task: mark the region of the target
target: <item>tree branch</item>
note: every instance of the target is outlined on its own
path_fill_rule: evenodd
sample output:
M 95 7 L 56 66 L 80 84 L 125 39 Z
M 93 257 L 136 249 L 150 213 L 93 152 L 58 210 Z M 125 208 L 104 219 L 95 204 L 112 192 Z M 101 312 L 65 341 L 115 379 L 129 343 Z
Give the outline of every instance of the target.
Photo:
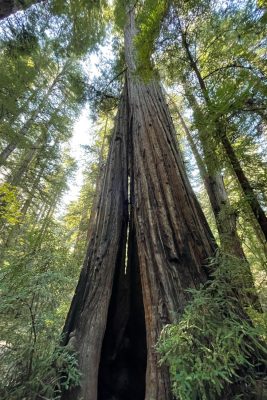
M 219 67 L 209 73 L 205 76 L 204 75 L 203 80 L 207 79 L 208 78 L 215 73 L 225 69 L 234 68 L 240 68 L 252 70 L 253 68 L 250 66 L 247 67 L 245 66 L 234 63 L 232 64 L 230 64 L 225 66 Z

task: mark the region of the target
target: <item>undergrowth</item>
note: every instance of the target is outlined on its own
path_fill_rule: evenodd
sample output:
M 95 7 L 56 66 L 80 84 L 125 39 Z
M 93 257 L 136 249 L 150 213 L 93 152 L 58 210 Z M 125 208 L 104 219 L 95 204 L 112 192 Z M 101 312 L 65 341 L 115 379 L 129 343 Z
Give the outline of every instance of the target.
M 192 298 L 177 323 L 168 325 L 162 331 L 157 348 L 161 356 L 161 363 L 165 363 L 169 366 L 174 396 L 180 400 L 246 399 L 253 399 L 253 392 L 258 381 L 263 379 L 266 368 L 265 360 L 267 355 L 266 346 L 267 319 L 265 314 L 249 307 L 241 308 L 239 299 L 242 294 L 242 287 L 245 271 L 244 265 L 237 259 L 219 253 L 211 263 L 214 270 L 209 281 L 198 290 L 190 290 Z

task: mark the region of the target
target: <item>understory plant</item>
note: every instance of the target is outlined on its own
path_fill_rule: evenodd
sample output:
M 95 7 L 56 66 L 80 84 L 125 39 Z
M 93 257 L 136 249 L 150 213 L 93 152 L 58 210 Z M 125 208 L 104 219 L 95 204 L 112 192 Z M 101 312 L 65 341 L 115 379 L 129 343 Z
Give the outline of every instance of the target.
M 61 391 L 77 384 L 79 380 L 76 355 L 66 349 L 59 346 L 62 328 L 77 274 L 77 267 L 64 239 L 64 231 L 60 223 L 54 223 L 48 230 L 45 238 L 36 251 L 36 240 L 39 232 L 27 232 L 27 236 L 21 236 L 15 247 L 8 249 L 5 254 L 5 258 L 0 269 L 0 293 L 1 297 L 0 312 L 0 395 L 1 400 L 31 400 L 44 399 L 55 400 L 60 398 Z
M 249 307 L 240 307 L 239 299 L 243 292 L 249 289 L 242 289 L 246 269 L 243 263 L 231 256 L 218 254 L 211 262 L 213 270 L 209 281 L 198 290 L 190 290 L 192 298 L 177 323 L 168 325 L 162 331 L 157 348 L 161 355 L 161 362 L 168 365 L 170 372 L 173 393 L 178 400 L 197 400 L 234 399 L 253 399 L 257 384 L 263 380 L 266 370 L 266 331 L 267 324 L 266 314 Z M 235 394 L 230 396 L 228 391 L 231 386 Z

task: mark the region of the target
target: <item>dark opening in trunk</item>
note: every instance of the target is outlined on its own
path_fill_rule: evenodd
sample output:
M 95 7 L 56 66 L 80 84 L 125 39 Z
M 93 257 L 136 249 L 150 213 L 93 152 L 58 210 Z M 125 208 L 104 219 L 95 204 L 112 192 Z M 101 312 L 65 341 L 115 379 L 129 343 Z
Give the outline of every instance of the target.
M 147 353 L 146 342 L 146 334 L 143 301 L 135 237 L 134 231 L 130 231 L 128 245 L 128 263 L 126 271 L 124 265 L 117 266 L 109 309 L 106 330 L 103 343 L 100 363 L 98 383 L 98 400 L 144 400 L 145 396 L 145 382 Z

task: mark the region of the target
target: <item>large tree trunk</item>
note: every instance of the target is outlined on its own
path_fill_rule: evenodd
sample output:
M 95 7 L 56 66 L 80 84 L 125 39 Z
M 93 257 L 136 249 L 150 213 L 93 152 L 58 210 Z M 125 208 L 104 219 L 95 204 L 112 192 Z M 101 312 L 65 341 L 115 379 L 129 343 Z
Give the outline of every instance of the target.
M 159 356 L 154 349 L 163 326 L 167 323 L 174 322 L 182 312 L 190 297 L 186 289 L 195 288 L 207 280 L 207 273 L 202 266 L 207 258 L 213 256 L 214 246 L 211 235 L 203 216 L 185 175 L 182 161 L 177 150 L 172 122 L 169 114 L 160 88 L 156 82 L 147 85 L 129 82 L 128 86 L 132 113 L 130 119 L 132 123 L 131 129 L 133 144 L 133 153 L 132 170 L 134 182 L 133 198 L 134 202 L 134 215 L 145 312 L 148 355 L 147 359 L 146 400 L 157 399 L 171 399 L 170 382 L 165 370 L 159 367 Z
M 125 51 L 127 67 L 126 85 L 120 104 L 114 133 L 95 218 L 91 220 L 90 239 L 87 255 L 65 325 L 63 344 L 77 351 L 79 365 L 82 375 L 80 386 L 69 390 L 62 395 L 63 400 L 169 400 L 173 399 L 168 370 L 160 365 L 155 346 L 164 324 L 177 321 L 191 296 L 186 289 L 197 288 L 208 279 L 208 270 L 204 266 L 206 260 L 214 254 L 215 244 L 205 218 L 187 179 L 182 158 L 178 150 L 174 128 L 160 85 L 154 79 L 145 85 L 135 74 L 133 41 L 135 34 L 133 9 L 128 9 L 125 33 Z M 128 191 L 130 191 L 131 215 L 128 224 Z M 125 267 L 125 258 L 129 261 Z
M 208 272 L 203 266 L 206 260 L 214 254 L 215 245 L 206 221 L 186 176 L 182 159 L 178 151 L 173 124 L 160 85 L 154 81 L 146 85 L 136 78 L 133 51 L 133 39 L 135 34 L 133 10 L 129 10 L 125 33 L 125 50 L 128 69 L 126 86 L 120 105 L 99 203 L 93 225 L 86 259 L 64 329 L 65 339 L 63 343 L 76 350 L 82 377 L 81 386 L 63 394 L 63 400 L 105 400 L 109 399 L 156 400 L 172 400 L 170 380 L 166 367 L 159 367 L 155 346 L 164 325 L 177 319 L 182 312 L 190 297 L 187 289 L 196 288 L 207 280 Z M 128 165 L 129 170 L 131 201 L 131 222 L 127 229 L 128 202 L 127 198 L 128 176 Z M 128 262 L 126 273 L 124 259 L 126 250 Z
M 65 393 L 63 399 L 97 400 L 98 374 L 103 339 L 107 322 L 107 317 L 113 285 L 115 269 L 120 270 L 124 264 L 127 230 L 128 207 L 127 158 L 126 150 L 127 132 L 127 114 L 125 98 L 123 94 L 121 101 L 109 154 L 96 216 L 93 221 L 87 255 L 65 325 L 64 332 L 65 338 L 63 342 L 78 351 L 79 366 L 83 375 L 80 387 Z
M 135 34 L 133 10 L 128 11 L 128 21 L 125 31 L 125 48 L 127 69 L 127 82 L 129 109 L 128 125 L 131 142 L 131 162 L 132 200 L 133 214 L 142 286 L 146 328 L 147 356 L 146 387 L 145 400 L 160 399 L 165 400 L 172 398 L 168 373 L 165 368 L 159 367 L 159 357 L 155 349 L 156 344 L 163 326 L 167 323 L 175 321 L 182 312 L 190 297 L 186 289 L 195 288 L 207 280 L 207 271 L 202 267 L 208 257 L 212 256 L 214 252 L 214 245 L 210 231 L 185 174 L 184 166 L 177 147 L 175 130 L 160 86 L 155 80 L 146 85 L 135 76 L 135 69 L 133 39 Z

